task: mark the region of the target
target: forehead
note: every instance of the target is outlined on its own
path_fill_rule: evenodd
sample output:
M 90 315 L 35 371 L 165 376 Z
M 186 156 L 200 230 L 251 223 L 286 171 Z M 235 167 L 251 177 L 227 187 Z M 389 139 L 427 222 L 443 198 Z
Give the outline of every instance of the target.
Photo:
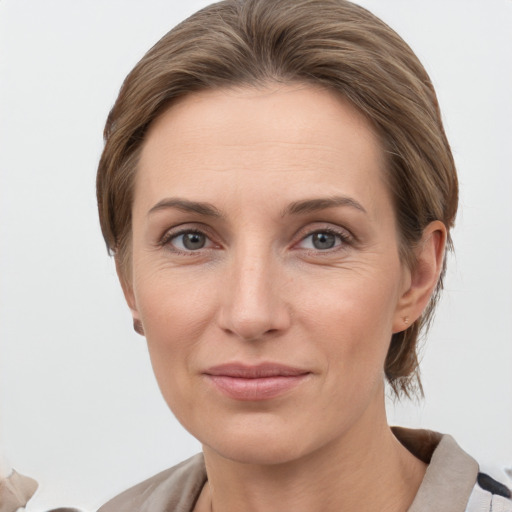
M 387 193 L 384 181 L 385 160 L 378 137 L 369 121 L 345 99 L 336 93 L 321 88 L 300 84 L 288 85 L 270 85 L 264 88 L 241 88 L 204 91 L 186 96 L 175 103 L 154 122 L 148 131 L 139 163 L 135 192 L 136 203 L 157 201 L 164 191 L 172 195 L 191 194 L 206 196 L 222 192 L 223 195 L 240 194 L 246 189 L 252 193 L 280 190 L 280 197 L 293 201 L 307 189 L 312 194 L 340 193 L 368 197 Z

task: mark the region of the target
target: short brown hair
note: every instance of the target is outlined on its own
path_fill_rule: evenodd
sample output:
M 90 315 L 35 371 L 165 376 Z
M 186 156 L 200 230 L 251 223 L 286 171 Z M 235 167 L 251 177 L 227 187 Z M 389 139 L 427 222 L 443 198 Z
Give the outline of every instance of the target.
M 400 238 L 400 254 L 406 265 L 414 266 L 414 248 L 427 224 L 434 220 L 441 220 L 449 230 L 453 226 L 458 200 L 458 186 L 454 162 L 443 127 L 436 95 L 428 75 L 411 49 L 392 29 L 364 8 L 345 0 L 224 0 L 199 11 L 167 33 L 141 60 L 125 79 L 117 100 L 108 117 L 104 133 L 105 145 L 99 164 L 97 179 L 97 195 L 102 232 L 109 250 L 126 270 L 130 256 L 131 222 L 134 177 L 141 148 L 149 125 L 177 98 L 200 90 L 236 86 L 257 86 L 275 82 L 301 82 L 325 87 L 344 96 L 368 118 L 377 131 L 388 160 L 388 185 L 393 197 Z M 421 391 L 418 369 L 417 345 L 420 331 L 429 325 L 442 284 L 444 267 L 438 285 L 424 314 L 406 330 L 393 335 L 385 364 L 385 375 L 395 393 L 410 396 L 415 387 Z M 448 248 L 452 242 L 448 234 Z

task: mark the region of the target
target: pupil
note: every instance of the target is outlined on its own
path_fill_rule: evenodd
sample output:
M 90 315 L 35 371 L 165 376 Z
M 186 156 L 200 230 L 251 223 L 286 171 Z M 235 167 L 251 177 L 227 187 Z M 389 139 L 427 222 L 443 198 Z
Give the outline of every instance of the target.
M 335 235 L 328 233 L 315 233 L 313 236 L 313 244 L 316 249 L 329 249 L 335 246 Z
M 204 248 L 205 243 L 205 236 L 199 233 L 188 233 L 183 236 L 183 243 L 186 248 L 191 250 Z

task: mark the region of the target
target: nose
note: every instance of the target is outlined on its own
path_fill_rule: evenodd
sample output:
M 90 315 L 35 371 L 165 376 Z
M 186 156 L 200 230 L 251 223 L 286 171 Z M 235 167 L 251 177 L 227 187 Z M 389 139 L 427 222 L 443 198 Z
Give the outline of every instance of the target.
M 286 279 L 282 269 L 270 251 L 249 249 L 234 255 L 220 292 L 222 299 L 219 314 L 219 325 L 223 330 L 244 340 L 254 341 L 285 332 L 290 325 L 291 318 L 289 305 L 286 299 Z

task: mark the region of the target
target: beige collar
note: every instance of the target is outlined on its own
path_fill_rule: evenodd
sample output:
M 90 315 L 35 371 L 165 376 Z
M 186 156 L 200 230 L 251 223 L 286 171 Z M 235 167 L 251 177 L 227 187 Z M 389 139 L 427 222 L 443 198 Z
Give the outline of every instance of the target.
M 453 437 L 425 430 L 411 430 L 393 426 L 393 432 L 402 444 L 417 457 L 429 464 L 422 482 L 414 500 L 407 512 L 464 512 L 476 481 L 479 469 L 478 463 L 458 446 Z
M 38 486 L 37 482 L 33 479 L 20 474 L 13 470 L 11 474 L 8 478 L 0 480 L 0 512 L 14 512 L 19 508 L 24 507 L 35 492 Z

